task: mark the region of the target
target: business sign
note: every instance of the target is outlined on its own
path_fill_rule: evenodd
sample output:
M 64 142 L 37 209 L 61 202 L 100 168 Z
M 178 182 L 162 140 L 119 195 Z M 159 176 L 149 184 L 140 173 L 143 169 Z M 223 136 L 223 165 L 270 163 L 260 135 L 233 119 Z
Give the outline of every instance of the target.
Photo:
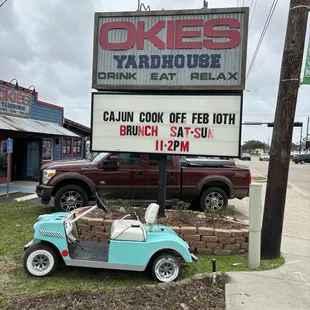
M 242 95 L 185 95 L 141 94 L 137 95 L 131 94 L 101 93 L 92 93 L 91 140 L 92 151 L 157 153 L 168 154 L 218 156 L 239 157 L 240 148 Z
M 6 142 L 6 145 L 7 153 L 13 153 L 13 139 L 8 138 Z
M 245 77 L 247 42 L 248 24 L 248 8 L 231 8 L 227 9 L 214 9 L 175 11 L 150 11 L 95 13 L 93 63 L 93 88 L 99 90 L 157 89 L 178 90 L 243 90 L 245 85 Z
M 30 118 L 31 95 L 31 94 L 17 90 L 13 88 L 2 85 L 0 85 L 0 114 L 15 116 L 19 117 Z
M 309 39 L 307 51 L 305 63 L 304 76 L 303 80 L 303 84 L 308 84 L 309 86 L 310 82 L 310 37 Z

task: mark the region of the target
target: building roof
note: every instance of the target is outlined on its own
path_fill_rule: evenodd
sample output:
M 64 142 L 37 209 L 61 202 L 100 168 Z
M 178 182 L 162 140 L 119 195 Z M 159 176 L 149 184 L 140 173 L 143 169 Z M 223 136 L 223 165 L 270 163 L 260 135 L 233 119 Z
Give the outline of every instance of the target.
M 36 133 L 44 135 L 64 136 L 68 136 L 79 137 L 78 135 L 59 125 L 55 123 L 48 122 L 31 119 L 22 118 L 3 115 L 0 115 L 0 129 L 3 130 L 23 132 Z
M 82 125 L 79 123 L 73 121 L 66 118 L 64 120 L 64 126 L 66 126 L 69 130 L 71 126 L 73 128 L 79 130 L 87 134 L 90 134 L 90 128 L 86 126 Z

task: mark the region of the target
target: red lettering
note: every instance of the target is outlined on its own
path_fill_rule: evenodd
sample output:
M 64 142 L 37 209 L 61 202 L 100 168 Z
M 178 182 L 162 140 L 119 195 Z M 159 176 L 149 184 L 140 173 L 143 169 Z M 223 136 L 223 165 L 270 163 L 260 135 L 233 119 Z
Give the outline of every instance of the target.
M 5 89 L 1 89 L 0 87 L 0 100 L 5 100 L 6 102 L 7 99 L 7 95 L 6 97 L 7 93 Z
M 16 92 L 10 91 L 8 91 L 7 94 L 7 99 L 11 101 L 9 102 L 15 103 L 16 101 Z
M 194 41 L 189 41 L 183 42 L 182 39 L 185 38 L 200 38 L 201 36 L 201 30 L 197 31 L 183 31 L 183 27 L 190 27 L 203 26 L 203 20 L 201 19 L 188 19 L 186 20 L 177 20 L 176 23 L 175 45 L 176 50 L 177 49 L 201 49 L 202 47 L 202 42 Z
M 237 19 L 231 18 L 216 18 L 205 21 L 201 19 L 170 20 L 166 21 L 162 20 L 157 22 L 152 26 L 147 26 L 149 30 L 145 30 L 145 25 L 148 25 L 148 22 L 142 21 L 138 21 L 136 25 L 130 22 L 124 21 L 107 22 L 100 27 L 99 34 L 99 43 L 102 49 L 107 50 L 130 50 L 136 45 L 137 50 L 143 50 L 145 40 L 147 40 L 160 50 L 169 49 L 200 49 L 204 48 L 213 49 L 229 49 L 237 47 L 241 43 L 240 27 L 240 23 Z M 126 40 L 123 42 L 109 42 L 109 32 L 113 30 L 120 30 L 126 30 Z M 183 27 L 204 27 L 197 30 L 184 30 Z M 217 26 L 225 26 L 231 28 L 223 30 L 213 28 Z M 158 33 L 166 29 L 162 39 L 158 37 Z M 214 40 L 214 39 L 227 38 L 225 41 Z M 202 41 L 201 36 L 202 32 L 206 38 Z M 186 42 L 182 40 L 186 38 Z
M 174 126 L 173 125 L 170 129 L 170 136 L 172 137 L 176 137 L 176 127 Z
M 138 136 L 144 136 L 145 131 L 143 126 L 138 126 Z
M 174 22 L 173 20 L 169 20 L 168 22 L 167 20 L 167 32 L 166 45 L 166 49 L 174 49 L 174 39 L 175 33 Z
M 137 50 L 143 50 L 144 48 L 144 40 L 146 39 L 148 40 L 152 43 L 159 49 L 165 49 L 165 44 L 162 40 L 157 37 L 157 33 L 165 27 L 165 21 L 161 21 L 157 22 L 154 26 L 147 31 L 144 30 L 145 21 L 139 21 L 137 25 L 137 27 L 136 46 Z
M 210 20 L 204 24 L 204 34 L 206 37 L 219 38 L 229 38 L 229 41 L 221 42 L 216 42 L 211 39 L 205 39 L 203 42 L 204 47 L 211 49 L 230 49 L 239 46 L 241 39 L 240 32 L 237 30 L 214 30 L 214 26 L 228 26 L 232 28 L 240 28 L 240 23 L 237 19 L 229 18 L 221 18 L 217 19 Z
M 184 127 L 185 132 L 186 136 L 186 139 L 188 137 L 190 129 L 192 128 L 188 127 Z
M 109 22 L 104 24 L 103 24 L 100 29 L 99 39 L 100 45 L 104 50 L 128 50 L 132 48 L 135 44 L 135 40 L 136 32 L 134 24 L 130 22 Z M 109 31 L 113 30 L 117 30 L 115 29 L 122 29 L 126 30 L 127 34 L 127 38 L 125 42 L 109 42 Z
M 152 136 L 158 136 L 158 126 L 152 126 Z
M 212 129 L 208 129 L 208 138 L 213 138 L 213 130 Z
M 30 105 L 30 96 L 23 96 L 24 105 Z
M 22 94 L 18 93 L 17 92 L 16 99 L 16 103 L 20 104 L 24 104 L 24 100 L 22 99 L 24 99 Z
M 195 128 L 194 131 L 194 138 L 200 138 L 201 137 L 201 133 L 199 132 L 201 132 L 200 128 Z
M 120 136 L 125 136 L 126 134 L 126 126 L 124 125 L 120 125 Z

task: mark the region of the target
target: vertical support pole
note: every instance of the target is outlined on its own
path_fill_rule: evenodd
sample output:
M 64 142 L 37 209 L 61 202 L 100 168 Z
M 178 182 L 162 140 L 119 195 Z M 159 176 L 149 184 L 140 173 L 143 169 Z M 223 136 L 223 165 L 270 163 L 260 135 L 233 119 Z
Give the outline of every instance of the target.
M 306 136 L 306 148 L 305 148 L 306 150 L 306 154 L 310 153 L 309 152 L 309 148 L 307 147 L 308 145 L 309 129 L 309 125 L 310 117 L 308 117 L 307 120 Z
M 251 269 L 255 269 L 260 266 L 261 246 L 261 238 L 262 216 L 262 184 L 255 183 L 250 184 L 249 203 L 249 244 L 248 267 Z
M 302 144 L 302 136 L 303 126 L 301 126 L 300 139 L 299 154 L 301 154 Z
M 159 210 L 159 215 L 163 217 L 165 216 L 166 195 L 166 185 L 167 165 L 167 159 L 166 155 L 162 154 L 160 156 L 159 170 L 158 195 L 157 203 L 158 203 L 160 207 Z
M 11 154 L 7 152 L 7 190 L 6 197 L 9 197 L 9 187 L 10 177 L 10 173 L 11 159 L 10 161 L 11 157 L 10 159 L 11 155 L 10 157 Z

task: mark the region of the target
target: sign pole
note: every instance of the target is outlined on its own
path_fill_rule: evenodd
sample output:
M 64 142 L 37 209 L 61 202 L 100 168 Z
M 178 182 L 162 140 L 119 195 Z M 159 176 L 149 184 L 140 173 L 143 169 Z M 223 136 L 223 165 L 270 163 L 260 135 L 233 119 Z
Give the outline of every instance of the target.
M 6 197 L 9 197 L 9 175 L 11 163 L 10 162 L 10 154 L 11 153 L 7 152 L 7 192 Z
M 166 193 L 166 186 L 167 166 L 167 156 L 163 154 L 160 155 L 159 171 L 159 175 L 158 198 L 158 203 L 160 207 L 159 211 L 159 215 L 163 217 L 165 216 Z

